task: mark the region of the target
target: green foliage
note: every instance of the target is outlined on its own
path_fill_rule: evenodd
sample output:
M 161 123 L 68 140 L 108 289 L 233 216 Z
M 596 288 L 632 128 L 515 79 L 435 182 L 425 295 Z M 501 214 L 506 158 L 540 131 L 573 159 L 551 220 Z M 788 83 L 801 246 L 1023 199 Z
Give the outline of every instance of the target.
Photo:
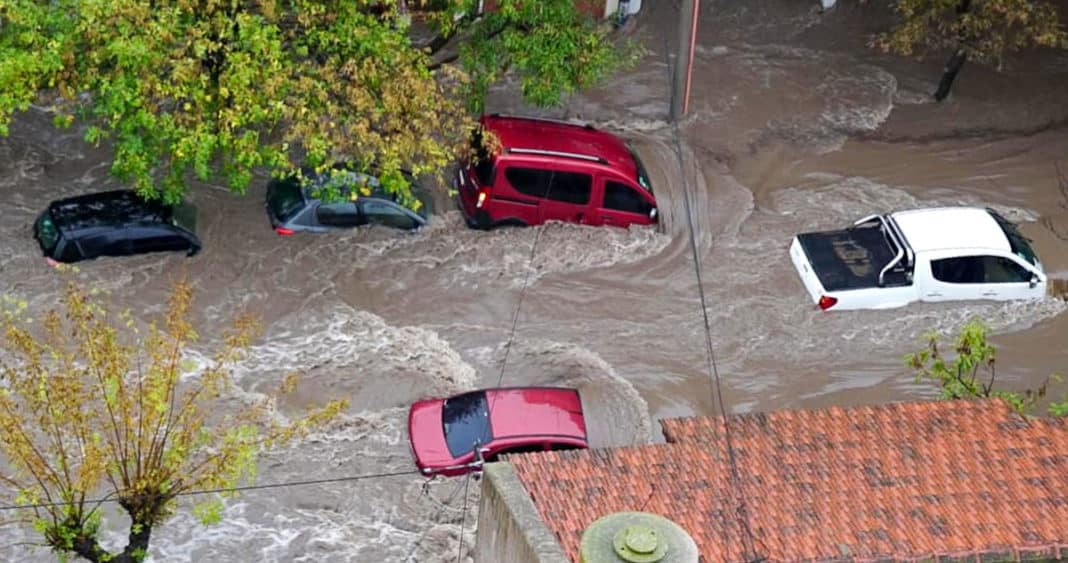
M 69 285 L 59 310 L 49 311 L 31 327 L 18 300 L 4 299 L 7 310 L 0 323 L 7 360 L 1 370 L 4 385 L 0 390 L 0 451 L 10 472 L 0 471 L 0 483 L 16 493 L 16 504 L 45 504 L 27 511 L 27 517 L 49 546 L 61 554 L 76 554 L 91 561 L 141 561 L 145 556 L 151 529 L 175 513 L 178 496 L 188 491 L 231 488 L 255 477 L 257 456 L 262 449 L 281 444 L 334 417 L 346 404 L 339 400 L 282 424 L 271 410 L 277 395 L 219 410 L 218 401 L 233 384 L 231 366 L 242 357 L 258 327 L 250 317 L 238 317 L 209 364 L 190 375 L 185 348 L 200 338 L 189 321 L 193 290 L 188 282 L 177 283 L 165 313 L 144 332 L 138 330 L 126 312 L 112 313 L 94 294 Z M 117 555 L 100 546 L 100 496 L 115 500 L 131 519 L 127 548 Z M 218 509 L 197 512 L 207 523 L 218 519 Z M 293 390 L 294 376 L 285 380 L 279 394 Z
M 996 348 L 988 342 L 989 328 L 977 319 L 963 325 L 954 343 L 955 356 L 948 360 L 939 347 L 938 334 L 932 333 L 925 336 L 927 346 L 918 352 L 906 355 L 905 364 L 915 372 L 917 381 L 931 380 L 938 384 L 942 399 L 970 399 L 995 397 L 1003 399 L 1021 413 L 1031 412 L 1035 403 L 1046 396 L 1052 383 L 1062 383 L 1062 377 L 1056 374 L 1051 375 L 1036 389 L 1028 389 L 1021 393 L 994 389 L 996 357 Z M 1059 401 L 1053 401 L 1047 411 L 1054 416 L 1068 415 L 1068 393 Z
M 615 71 L 634 63 L 643 51 L 633 43 L 613 44 L 607 27 L 578 12 L 575 0 L 498 0 L 496 10 L 483 15 L 473 27 L 471 36 L 461 49 L 461 64 L 471 77 L 469 99 L 472 111 L 482 111 L 482 102 L 488 87 L 497 82 L 505 71 L 512 71 L 519 77 L 523 94 L 529 101 L 542 106 L 555 106 L 563 103 L 565 95 L 590 86 Z
M 1060 21 L 1056 5 L 1040 0 L 896 0 L 892 6 L 900 17 L 899 22 L 889 31 L 875 37 L 872 44 L 884 51 L 909 56 L 922 56 L 931 52 L 961 49 L 972 61 L 1000 66 L 1007 54 L 1026 48 L 1036 46 L 1068 48 L 1068 35 Z
M 404 169 L 413 175 L 438 174 L 456 155 L 474 122 L 464 106 L 480 109 L 486 88 L 510 67 L 520 76 L 526 98 L 540 105 L 560 104 L 562 94 L 591 84 L 628 59 L 613 48 L 606 31 L 576 13 L 572 0 L 499 0 L 499 12 L 473 18 L 477 0 L 409 1 L 447 36 L 470 30 L 460 67 L 432 65 L 429 51 L 412 43 L 412 14 L 400 8 L 406 4 L 371 0 L 266 0 L 255 2 L 207 0 L 0 0 L 0 134 L 7 134 L 12 115 L 36 103 L 51 107 L 57 127 L 84 122 L 86 143 L 109 143 L 115 153 L 110 172 L 142 193 L 177 203 L 191 179 L 222 182 L 237 193 L 246 191 L 255 170 L 264 169 L 277 177 L 295 174 L 305 163 L 323 171 L 340 162 L 387 177 L 384 187 L 410 206 L 415 204 Z

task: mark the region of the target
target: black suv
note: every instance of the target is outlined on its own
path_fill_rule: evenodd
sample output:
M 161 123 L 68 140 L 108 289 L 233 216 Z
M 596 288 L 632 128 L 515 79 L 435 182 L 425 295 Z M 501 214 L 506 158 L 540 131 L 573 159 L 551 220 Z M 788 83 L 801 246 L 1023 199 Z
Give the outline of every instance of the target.
M 37 219 L 34 225 L 34 235 L 47 259 L 69 263 L 104 256 L 120 256 L 161 251 L 184 251 L 191 257 L 202 248 L 196 233 L 196 209 L 188 203 L 171 206 L 155 200 L 147 200 L 128 190 L 120 190 L 73 197 L 53 202 Z

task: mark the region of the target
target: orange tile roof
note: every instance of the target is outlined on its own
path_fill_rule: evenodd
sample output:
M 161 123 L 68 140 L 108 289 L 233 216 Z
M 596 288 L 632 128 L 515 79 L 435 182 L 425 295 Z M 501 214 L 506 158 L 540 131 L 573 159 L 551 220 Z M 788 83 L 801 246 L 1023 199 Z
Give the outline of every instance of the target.
M 938 557 L 989 560 L 1068 557 L 1068 424 L 1063 420 L 1022 418 L 1001 400 L 906 403 L 845 409 L 841 408 L 732 416 L 728 423 L 722 417 L 673 419 L 661 421 L 669 443 L 613 449 L 557 452 L 512 456 L 510 460 L 542 517 L 575 561 L 583 529 L 601 516 L 620 510 L 643 510 L 668 517 L 690 532 L 707 562 L 742 561 L 911 560 Z M 732 472 L 724 437 L 729 428 L 736 471 Z

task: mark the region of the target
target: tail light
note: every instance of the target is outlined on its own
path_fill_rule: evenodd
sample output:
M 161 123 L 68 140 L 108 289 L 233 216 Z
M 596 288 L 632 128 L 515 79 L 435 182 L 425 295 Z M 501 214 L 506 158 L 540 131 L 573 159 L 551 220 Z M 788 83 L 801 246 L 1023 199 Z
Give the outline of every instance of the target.
M 277 234 L 282 235 L 293 235 L 295 231 L 292 230 L 287 228 L 281 227 L 277 227 L 274 229 Z
M 821 296 L 818 302 L 818 305 L 821 310 L 827 310 L 834 306 L 837 303 L 838 299 L 834 297 L 826 296 Z
M 481 208 L 486 200 L 488 196 L 488 190 L 483 189 L 478 192 L 476 208 Z

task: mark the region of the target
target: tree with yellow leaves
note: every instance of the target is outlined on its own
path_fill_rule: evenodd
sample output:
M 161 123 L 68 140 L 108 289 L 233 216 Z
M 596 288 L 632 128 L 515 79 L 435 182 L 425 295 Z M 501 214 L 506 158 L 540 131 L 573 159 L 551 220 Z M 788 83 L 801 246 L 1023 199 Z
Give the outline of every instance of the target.
M 258 329 L 254 320 L 246 316 L 237 319 L 208 366 L 192 370 L 184 349 L 199 338 L 188 318 L 193 292 L 188 282 L 177 283 L 170 297 L 166 313 L 142 331 L 127 313 L 113 314 L 95 297 L 69 284 L 59 310 L 48 311 L 36 324 L 22 315 L 23 307 L 8 307 L 3 319 L 5 357 L 0 388 L 0 450 L 9 467 L 0 466 L 0 491 L 8 488 L 27 519 L 43 537 L 44 543 L 63 556 L 73 554 L 94 562 L 136 562 L 146 557 L 152 530 L 175 512 L 178 496 L 203 489 L 228 489 L 254 476 L 258 452 L 286 442 L 335 416 L 347 403 L 337 400 L 286 423 L 274 417 L 273 396 L 228 410 L 212 409 L 233 384 L 231 366 L 240 360 Z M 100 544 L 101 502 L 115 501 L 131 519 L 127 544 L 121 552 L 111 554 Z M 199 516 L 208 522 L 219 518 L 220 500 L 197 506 Z M 279 392 L 291 390 L 295 380 L 288 377 Z
M 1068 48 L 1068 35 L 1060 20 L 1056 6 L 1045 0 L 897 0 L 892 4 L 900 19 L 891 30 L 875 37 L 873 45 L 884 51 L 909 56 L 948 51 L 952 54 L 945 66 L 939 85 L 933 97 L 940 102 L 948 96 L 955 78 L 968 59 L 983 64 L 992 64 L 1000 68 L 1008 54 L 1030 47 L 1047 47 Z

